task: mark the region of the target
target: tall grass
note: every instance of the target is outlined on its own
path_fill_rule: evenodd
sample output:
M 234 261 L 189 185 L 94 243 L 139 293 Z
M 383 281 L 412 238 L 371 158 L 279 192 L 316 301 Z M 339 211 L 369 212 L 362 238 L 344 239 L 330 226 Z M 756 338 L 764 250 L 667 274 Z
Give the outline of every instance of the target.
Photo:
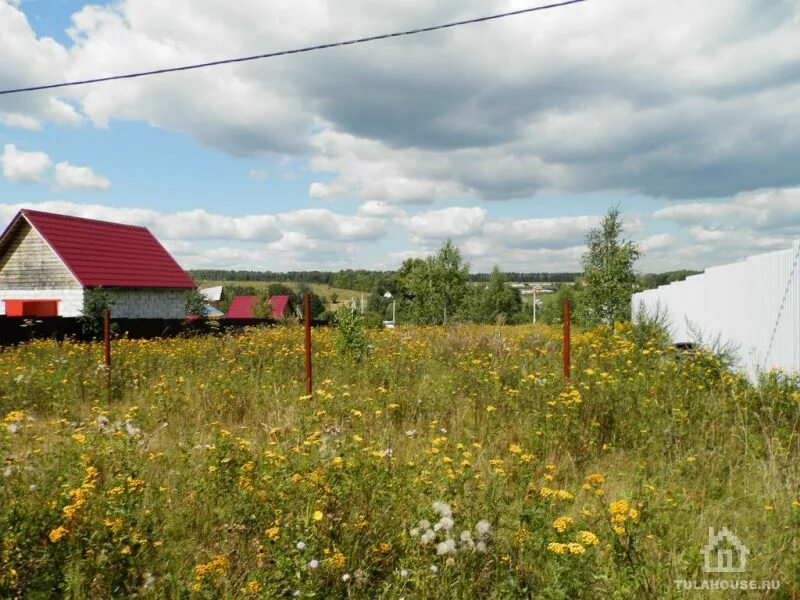
M 746 573 L 731 577 L 783 582 L 775 597 L 790 597 L 800 578 L 798 476 L 800 392 L 795 380 L 773 373 L 755 387 L 707 354 L 676 355 L 655 330 L 588 331 L 573 337 L 573 381 L 561 380 L 558 331 L 542 327 L 456 326 L 444 328 L 403 328 L 372 333 L 370 351 L 360 364 L 335 352 L 331 330 L 314 331 L 315 394 L 304 396 L 302 330 L 293 327 L 253 330 L 240 335 L 157 341 L 116 341 L 110 393 L 98 345 L 37 341 L 0 353 L 0 449 L 5 460 L 0 486 L 0 597 L 128 598 L 338 597 L 379 598 L 668 598 L 680 596 L 675 579 L 704 579 L 702 550 L 709 527 L 733 529 L 750 550 Z

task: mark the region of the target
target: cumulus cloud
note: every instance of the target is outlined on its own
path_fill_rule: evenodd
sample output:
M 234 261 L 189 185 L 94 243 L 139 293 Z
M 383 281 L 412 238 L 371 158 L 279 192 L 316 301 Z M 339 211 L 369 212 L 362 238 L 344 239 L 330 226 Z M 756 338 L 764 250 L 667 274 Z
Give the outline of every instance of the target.
M 316 237 L 342 241 L 358 241 L 373 240 L 383 237 L 386 233 L 385 222 L 378 218 L 359 216 L 344 216 L 325 209 L 303 209 L 290 212 L 280 213 L 276 216 L 282 224 L 295 227 Z
M 97 174 L 90 168 L 85 166 L 76 166 L 66 162 L 60 162 L 55 165 L 54 184 L 54 189 L 61 191 L 86 190 L 104 190 L 110 187 L 110 182 L 107 178 Z
M 486 225 L 486 234 L 489 239 L 512 248 L 557 248 L 574 247 L 582 244 L 588 230 L 599 225 L 601 217 L 595 216 L 577 216 L 575 217 L 560 217 L 533 219 L 498 219 Z
M 33 151 L 28 152 L 20 150 L 13 144 L 6 144 L 0 157 L 0 163 L 5 178 L 16 183 L 34 183 L 43 181 L 52 164 L 49 156 L 45 152 Z
M 407 219 L 401 219 L 402 224 L 411 234 L 413 238 L 428 240 L 443 240 L 447 238 L 461 238 L 478 233 L 482 228 L 486 218 L 486 210 L 480 207 L 451 207 L 443 209 L 424 212 Z
M 236 155 L 285 154 L 304 158 L 321 175 L 308 192 L 320 200 L 343 197 L 398 203 L 428 203 L 442 200 L 527 198 L 542 190 L 578 191 L 621 190 L 672 198 L 721 197 L 752 189 L 798 185 L 800 181 L 793 159 L 800 151 L 798 94 L 800 90 L 800 8 L 797 3 L 736 0 L 631 4 L 622 0 L 603 0 L 467 28 L 254 63 L 22 97 L 3 105 L 1 120 L 32 128 L 42 121 L 77 122 L 84 113 L 96 126 L 106 126 L 114 119 L 133 119 L 192 136 L 196 140 Z M 435 2 L 342 0 L 333 14 L 323 0 L 302 0 L 289 4 L 251 0 L 235 3 L 180 0 L 168 3 L 126 0 L 106 6 L 87 6 L 74 15 L 69 47 L 35 36 L 20 10 L 7 2 L 0 4 L 0 35 L 9 51 L 0 62 L 0 79 L 12 85 L 91 76 L 221 58 L 220 47 L 227 55 L 252 54 L 485 14 L 487 7 L 477 0 Z
M 656 211 L 653 216 L 658 219 L 672 220 L 684 224 L 700 223 L 712 227 L 746 227 L 760 230 L 781 229 L 791 229 L 800 227 L 800 187 L 782 189 L 768 189 L 742 193 L 725 202 L 698 202 L 677 204 Z

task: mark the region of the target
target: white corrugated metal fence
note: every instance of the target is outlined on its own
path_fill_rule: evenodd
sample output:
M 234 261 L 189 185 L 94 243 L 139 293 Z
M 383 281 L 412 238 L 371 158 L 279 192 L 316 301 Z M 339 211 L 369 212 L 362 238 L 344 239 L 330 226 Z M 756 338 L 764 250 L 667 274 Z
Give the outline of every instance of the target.
M 717 340 L 735 347 L 740 366 L 753 378 L 762 370 L 777 368 L 800 374 L 800 241 L 796 241 L 791 249 L 752 256 L 740 262 L 709 268 L 704 273 L 689 277 L 685 280 L 635 294 L 632 299 L 634 319 L 642 308 L 651 315 L 659 311 L 667 317 L 673 343 L 698 342 L 711 343 Z

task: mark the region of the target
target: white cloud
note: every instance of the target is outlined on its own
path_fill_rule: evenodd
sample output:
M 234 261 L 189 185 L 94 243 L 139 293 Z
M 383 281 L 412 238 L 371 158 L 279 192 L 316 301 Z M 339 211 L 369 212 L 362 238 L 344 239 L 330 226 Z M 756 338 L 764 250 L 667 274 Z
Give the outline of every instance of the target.
M 386 235 L 385 221 L 379 218 L 359 216 L 346 216 L 338 214 L 326 209 L 301 209 L 295 211 L 280 213 L 276 216 L 282 224 L 295 227 L 313 236 L 331 240 L 346 241 L 358 241 L 375 240 Z
M 800 227 L 800 188 L 758 190 L 739 194 L 725 202 L 699 202 L 679 204 L 658 210 L 652 215 L 657 219 L 673 220 L 683 224 L 701 223 L 713 227 L 746 227 L 762 230 L 796 228 Z
M 0 124 L 4 125 L 11 128 L 16 128 L 30 130 L 41 130 L 42 128 L 40 120 L 34 117 L 20 113 L 6 113 L 0 112 Z
M 604 0 L 476 26 L 340 49 L 179 74 L 9 98 L 0 120 L 30 126 L 45 120 L 76 124 L 84 113 L 95 125 L 106 126 L 114 119 L 131 119 L 189 135 L 201 142 L 237 155 L 279 154 L 305 159 L 321 176 L 308 192 L 318 200 L 344 197 L 400 203 L 428 203 L 441 200 L 526 198 L 542 190 L 590 191 L 614 189 L 675 198 L 720 197 L 751 189 L 800 185 L 793 157 L 799 154 L 800 90 L 800 6 L 791 1 L 723 0 L 712 2 L 637 3 Z M 252 54 L 485 14 L 489 10 L 478 0 L 437 2 L 341 0 L 334 14 L 323 0 L 300 0 L 291 4 L 246 0 L 235 4 L 199 0 L 156 3 L 145 0 L 125 0 L 106 6 L 87 6 L 74 15 L 69 48 L 35 35 L 21 12 L 10 3 L 0 3 L 0 35 L 6 51 L 0 59 L 0 79 L 14 86 L 203 61 L 230 55 Z
M 110 182 L 107 178 L 97 174 L 90 168 L 85 166 L 74 166 L 67 162 L 60 162 L 55 165 L 54 185 L 54 189 L 66 191 L 79 190 L 104 190 L 110 187 Z
M 15 183 L 34 183 L 43 181 L 53 162 L 46 153 L 37 151 L 28 152 L 17 149 L 14 144 L 5 144 L 0 160 L 4 177 Z
M 589 229 L 596 226 L 600 223 L 601 217 L 595 216 L 578 216 L 531 219 L 498 219 L 488 224 L 485 229 L 487 237 L 495 242 L 511 248 L 559 248 L 572 247 L 582 244 L 585 236 Z
M 443 240 L 447 238 L 461 238 L 478 233 L 482 228 L 486 218 L 486 210 L 480 207 L 451 207 L 443 209 L 430 211 L 419 214 L 407 219 L 402 219 L 402 224 L 414 238 L 426 240 Z
M 640 250 L 645 253 L 650 251 L 663 249 L 672 247 L 678 240 L 676 236 L 669 233 L 660 233 L 651 235 L 646 238 L 639 243 Z

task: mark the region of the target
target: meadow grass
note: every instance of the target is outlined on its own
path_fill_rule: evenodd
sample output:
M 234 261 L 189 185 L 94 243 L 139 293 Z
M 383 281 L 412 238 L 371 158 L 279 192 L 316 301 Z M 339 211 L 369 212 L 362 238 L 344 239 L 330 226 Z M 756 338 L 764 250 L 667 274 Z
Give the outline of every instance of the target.
M 573 337 L 573 379 L 561 378 L 559 331 L 541 326 L 468 326 L 388 329 L 370 334 L 371 351 L 360 365 L 334 352 L 334 330 L 314 330 L 315 394 L 304 396 L 302 329 L 294 326 L 247 330 L 244 334 L 171 340 L 115 342 L 111 393 L 107 395 L 100 345 L 35 341 L 0 353 L 0 447 L 4 460 L 0 487 L 0 598 L 285 598 L 668 598 L 685 596 L 674 579 L 704 579 L 702 550 L 709 528 L 729 527 L 750 549 L 746 573 L 721 577 L 782 581 L 771 597 L 794 597 L 800 584 L 798 474 L 800 393 L 794 380 L 774 373 L 755 387 L 704 353 L 677 355 L 660 336 L 626 326 L 582 332 Z

